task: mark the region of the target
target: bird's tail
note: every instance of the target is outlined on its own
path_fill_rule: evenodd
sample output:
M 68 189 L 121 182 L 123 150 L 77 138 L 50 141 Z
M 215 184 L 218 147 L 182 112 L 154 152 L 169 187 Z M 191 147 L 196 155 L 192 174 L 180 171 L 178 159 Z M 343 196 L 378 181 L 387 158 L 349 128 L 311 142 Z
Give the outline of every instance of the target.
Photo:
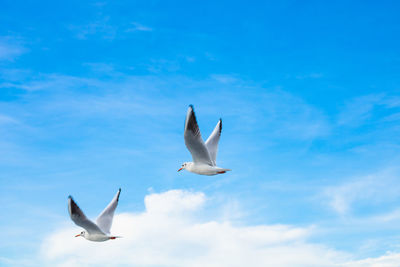
M 222 174 L 228 172 L 226 171 L 231 171 L 231 169 L 221 168 L 217 171 L 217 174 Z

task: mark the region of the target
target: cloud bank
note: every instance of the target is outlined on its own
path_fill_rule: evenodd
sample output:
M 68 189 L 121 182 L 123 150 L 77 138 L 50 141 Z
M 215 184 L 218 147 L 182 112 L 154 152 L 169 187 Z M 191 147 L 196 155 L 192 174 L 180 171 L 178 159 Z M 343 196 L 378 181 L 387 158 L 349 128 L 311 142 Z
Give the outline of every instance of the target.
M 346 255 L 318 244 L 314 244 L 307 241 L 308 237 L 312 234 L 312 227 L 306 228 L 295 227 L 288 225 L 273 225 L 239 226 L 228 220 L 221 221 L 210 219 L 201 219 L 196 214 L 202 211 L 207 201 L 206 196 L 200 192 L 191 192 L 179 190 L 173 190 L 162 193 L 146 195 L 145 200 L 145 211 L 140 213 L 129 213 L 117 214 L 115 218 L 112 233 L 116 235 L 123 235 L 122 239 L 101 243 L 93 243 L 73 236 L 81 230 L 77 227 L 61 228 L 45 239 L 41 248 L 41 258 L 50 266 L 120 266 L 124 265 L 137 266 L 332 266 L 346 259 Z

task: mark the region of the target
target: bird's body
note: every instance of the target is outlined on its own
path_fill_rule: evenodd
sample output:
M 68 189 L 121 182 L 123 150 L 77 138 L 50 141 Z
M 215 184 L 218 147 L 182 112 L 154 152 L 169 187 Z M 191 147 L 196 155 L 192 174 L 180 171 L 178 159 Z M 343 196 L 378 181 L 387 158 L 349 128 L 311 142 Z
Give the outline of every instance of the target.
M 226 169 L 215 166 L 209 166 L 211 165 L 204 164 L 198 163 L 200 164 L 196 164 L 193 162 L 186 162 L 186 164 L 185 169 L 190 172 L 202 175 L 207 175 L 211 176 L 213 175 L 225 173 L 225 172 L 230 171 L 230 169 Z
M 227 169 L 216 166 L 216 159 L 218 148 L 218 144 L 222 129 L 222 120 L 220 119 L 215 128 L 205 143 L 201 136 L 193 108 L 190 104 L 187 114 L 185 124 L 184 135 L 185 143 L 188 149 L 192 155 L 193 162 L 189 162 L 183 163 L 181 168 L 177 171 L 184 169 L 191 172 L 202 175 L 212 175 L 221 174 L 231 170 Z
M 111 239 L 115 239 L 117 237 L 107 235 L 103 233 L 99 233 L 89 234 L 88 232 L 84 231 L 77 236 L 82 236 L 86 239 L 90 241 L 97 242 L 103 242 Z
M 101 242 L 109 240 L 118 238 L 118 236 L 114 236 L 110 235 L 110 229 L 112 224 L 113 216 L 119 200 L 121 189 L 119 189 L 117 193 L 109 204 L 102 212 L 97 218 L 95 223 L 88 219 L 83 212 L 76 203 L 71 196 L 69 196 L 68 203 L 68 208 L 70 216 L 73 222 L 77 225 L 82 227 L 86 230 L 75 236 L 76 237 L 81 236 L 88 240 L 96 242 Z

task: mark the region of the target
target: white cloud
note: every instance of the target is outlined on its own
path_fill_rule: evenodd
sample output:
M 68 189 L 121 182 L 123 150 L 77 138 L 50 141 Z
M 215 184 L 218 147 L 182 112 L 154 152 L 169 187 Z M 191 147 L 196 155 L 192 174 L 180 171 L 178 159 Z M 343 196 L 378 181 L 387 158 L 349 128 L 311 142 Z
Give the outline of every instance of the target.
M 374 258 L 369 258 L 356 261 L 352 261 L 345 264 L 343 264 L 343 266 L 348 267 L 398 267 L 400 264 L 400 253 L 396 253 L 388 252 L 385 255 Z
M 116 215 L 112 231 L 116 235 L 122 235 L 123 238 L 102 243 L 94 243 L 72 236 L 81 229 L 75 227 L 61 228 L 44 240 L 41 249 L 41 257 L 48 266 L 91 266 L 95 265 L 108 266 L 128 265 L 139 266 L 332 266 L 347 259 L 346 255 L 318 244 L 313 244 L 307 241 L 308 236 L 312 234 L 312 228 L 304 228 L 285 225 L 238 226 L 229 221 L 203 220 L 194 215 L 202 212 L 202 208 L 208 203 L 204 193 L 173 190 L 159 194 L 149 194 L 145 199 L 146 210 L 141 213 L 125 213 Z

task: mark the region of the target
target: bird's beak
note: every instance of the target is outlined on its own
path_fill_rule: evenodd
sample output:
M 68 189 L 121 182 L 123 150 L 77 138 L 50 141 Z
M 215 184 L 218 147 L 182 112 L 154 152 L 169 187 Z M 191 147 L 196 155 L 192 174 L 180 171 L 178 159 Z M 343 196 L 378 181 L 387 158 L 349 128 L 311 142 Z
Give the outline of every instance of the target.
M 182 170 L 184 168 L 180 168 L 178 171 L 178 172 Z
M 81 234 L 80 234 L 76 235 L 74 236 L 77 237 L 81 236 Z

